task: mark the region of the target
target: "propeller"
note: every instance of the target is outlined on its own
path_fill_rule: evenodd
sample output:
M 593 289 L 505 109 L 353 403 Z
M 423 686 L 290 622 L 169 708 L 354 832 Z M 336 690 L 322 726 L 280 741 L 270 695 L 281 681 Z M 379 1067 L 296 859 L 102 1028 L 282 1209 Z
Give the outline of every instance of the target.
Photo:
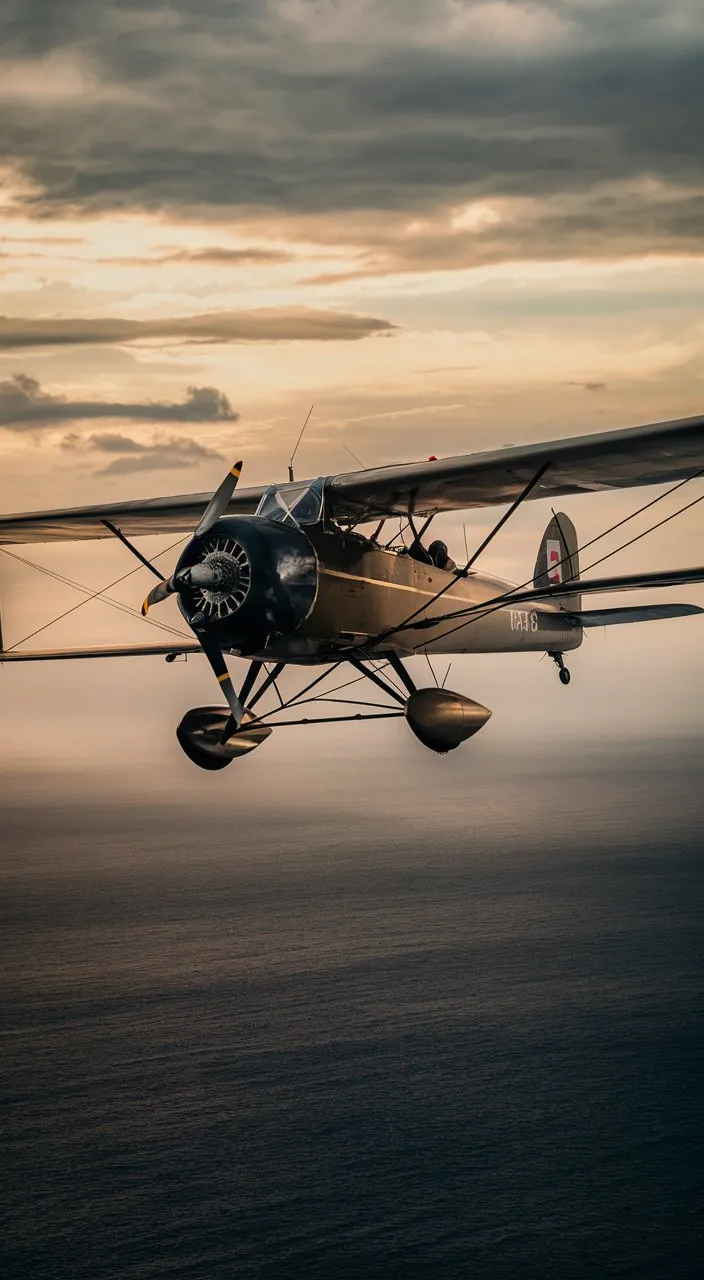
M 209 591 L 215 591 L 227 584 L 232 571 L 228 555 L 212 558 L 211 563 L 197 564 L 178 571 L 166 579 L 157 583 L 143 602 L 141 612 L 145 618 L 151 606 L 178 592 L 184 587 L 199 587 Z M 225 697 L 230 710 L 235 730 L 239 729 L 244 716 L 244 708 L 236 692 L 221 648 L 214 640 L 198 635 L 199 642 Z M 195 538 L 201 539 L 207 535 L 226 510 L 239 480 L 243 463 L 239 460 L 229 472 L 213 495 L 195 531 Z
M 204 565 L 184 570 L 160 582 L 150 592 L 143 602 L 141 609 L 142 615 L 146 617 L 151 606 L 164 600 L 170 595 L 178 592 L 181 586 L 193 585 L 212 589 L 218 585 L 215 571 Z M 237 461 L 213 495 L 195 531 L 195 538 L 203 538 L 225 512 L 237 485 L 243 465 L 242 461 Z
M 195 537 L 204 537 L 226 510 L 239 480 L 243 465 L 242 461 L 237 461 L 221 483 L 211 499 L 195 531 Z

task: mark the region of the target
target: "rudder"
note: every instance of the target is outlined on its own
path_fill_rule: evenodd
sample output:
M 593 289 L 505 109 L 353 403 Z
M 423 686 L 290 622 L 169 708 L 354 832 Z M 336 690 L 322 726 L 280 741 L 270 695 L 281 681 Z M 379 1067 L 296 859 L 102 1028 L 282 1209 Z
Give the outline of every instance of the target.
M 572 521 L 563 513 L 554 513 L 542 537 L 534 571 L 533 583 L 536 588 L 557 587 L 561 584 L 565 584 L 565 592 L 558 595 L 555 601 L 566 611 L 579 611 L 581 607 L 581 593 L 577 590 L 568 588 L 568 584 L 576 583 L 579 578 L 579 560 L 577 534 Z

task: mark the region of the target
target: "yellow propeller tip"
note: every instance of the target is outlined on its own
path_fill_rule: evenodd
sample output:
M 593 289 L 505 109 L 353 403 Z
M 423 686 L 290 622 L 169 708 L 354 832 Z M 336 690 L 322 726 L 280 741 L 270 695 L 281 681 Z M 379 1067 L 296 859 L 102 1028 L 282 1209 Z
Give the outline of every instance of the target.
M 149 606 L 149 602 L 147 597 L 144 601 L 141 607 L 141 613 L 143 617 L 147 617 Z

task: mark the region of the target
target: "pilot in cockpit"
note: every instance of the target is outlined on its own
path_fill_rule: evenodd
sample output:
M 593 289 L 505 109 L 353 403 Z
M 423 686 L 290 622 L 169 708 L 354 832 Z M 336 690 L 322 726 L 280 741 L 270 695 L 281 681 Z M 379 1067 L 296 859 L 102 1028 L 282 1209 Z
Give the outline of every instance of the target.
M 451 572 L 458 573 L 458 567 L 456 563 L 449 555 L 447 544 L 438 539 L 429 544 L 428 553 L 433 564 L 439 568 Z
M 410 556 L 420 562 L 451 572 L 458 572 L 457 564 L 449 555 L 447 544 L 439 539 L 433 541 L 426 550 L 419 538 L 415 538 L 407 552 Z

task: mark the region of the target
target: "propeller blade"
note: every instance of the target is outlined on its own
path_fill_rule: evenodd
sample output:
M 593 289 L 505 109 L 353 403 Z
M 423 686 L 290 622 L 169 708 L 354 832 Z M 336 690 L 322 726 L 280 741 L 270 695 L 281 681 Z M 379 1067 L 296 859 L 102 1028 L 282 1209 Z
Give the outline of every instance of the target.
M 243 465 L 242 461 L 237 461 L 212 497 L 195 531 L 195 537 L 200 538 L 207 534 L 226 509 L 238 482 Z M 141 608 L 142 616 L 146 617 L 151 606 L 162 601 L 179 590 L 179 587 L 192 579 L 200 585 L 210 587 L 213 572 L 205 566 L 194 566 L 193 569 L 182 570 L 178 575 L 178 582 L 174 574 L 167 580 L 162 580 L 146 597 Z M 129 544 L 142 561 L 159 576 L 158 571 Z M 116 528 L 115 533 L 123 537 Z
M 236 692 L 221 649 L 210 640 L 204 641 L 201 637 L 201 644 L 206 657 L 226 698 L 232 717 L 235 729 L 239 729 L 244 716 L 244 708 Z
M 159 582 L 149 593 L 143 602 L 141 609 L 142 616 L 146 617 L 149 609 L 152 605 L 161 602 L 176 591 L 177 587 L 173 577 Z
M 216 522 L 224 513 L 237 485 L 243 465 L 242 461 L 237 461 L 213 495 L 195 531 L 195 537 L 204 537 Z

